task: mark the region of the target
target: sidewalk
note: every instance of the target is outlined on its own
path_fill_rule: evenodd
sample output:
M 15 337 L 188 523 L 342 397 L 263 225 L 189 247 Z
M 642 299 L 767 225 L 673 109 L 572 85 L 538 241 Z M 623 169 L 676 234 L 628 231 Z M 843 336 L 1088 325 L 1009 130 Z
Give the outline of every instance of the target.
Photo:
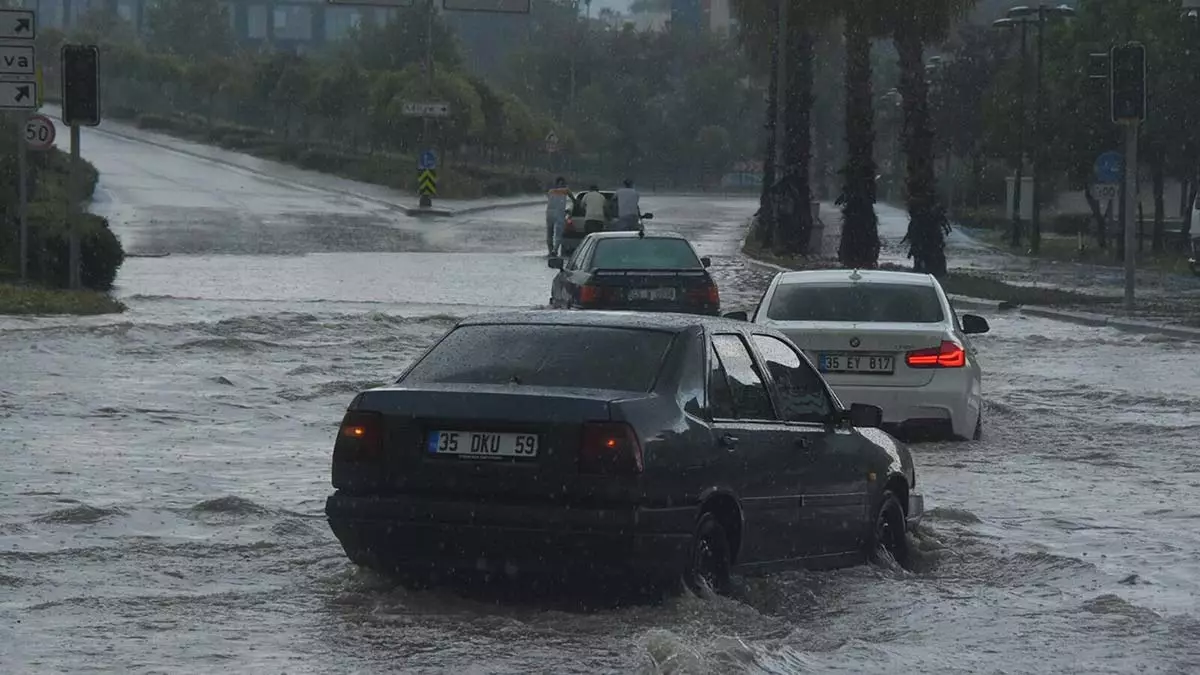
M 1107 326 L 1140 333 L 1155 333 L 1183 339 L 1200 340 L 1200 278 L 1151 270 L 1138 270 L 1135 310 L 1127 313 L 1120 304 L 1124 291 L 1123 271 L 1120 267 L 1049 261 L 1018 255 L 973 238 L 969 231 L 956 226 L 947 239 L 947 255 L 951 272 L 986 279 L 1014 287 L 1062 291 L 1096 299 L 1091 303 L 1015 307 L 998 301 L 952 295 L 954 305 L 999 311 L 1015 310 L 1025 314 L 1092 326 Z M 881 242 L 880 263 L 910 266 L 906 246 L 900 243 L 907 231 L 908 217 L 904 210 L 885 204 L 876 206 Z M 836 258 L 841 226 L 841 212 L 833 203 L 821 203 L 819 214 L 826 230 L 820 258 Z M 777 265 L 758 263 L 780 269 Z
M 329 174 L 299 168 L 291 165 L 184 139 L 158 132 L 140 129 L 133 125 L 113 120 L 105 120 L 99 127 L 84 129 L 82 133 L 82 156 L 87 159 L 87 136 L 91 134 L 106 134 L 134 142 L 142 143 L 233 167 L 269 178 L 318 190 L 331 192 L 363 199 L 390 206 L 410 216 L 430 215 L 449 216 L 495 209 L 545 204 L 545 196 L 538 194 L 463 200 L 435 199 L 432 209 L 419 209 L 417 195 L 379 185 L 357 181 Z M 55 122 L 58 131 L 55 144 L 62 151 L 68 151 L 69 130 L 61 124 L 59 105 L 47 104 L 41 110 Z

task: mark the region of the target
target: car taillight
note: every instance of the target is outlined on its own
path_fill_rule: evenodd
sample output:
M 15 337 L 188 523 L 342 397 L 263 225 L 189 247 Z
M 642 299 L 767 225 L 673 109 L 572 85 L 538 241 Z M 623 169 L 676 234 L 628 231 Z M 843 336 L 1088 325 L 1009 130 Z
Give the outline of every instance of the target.
M 636 434 L 629 424 L 617 422 L 592 422 L 583 425 L 582 440 L 577 462 L 579 473 L 618 475 L 641 474 L 644 468 L 642 449 Z
M 381 457 L 383 448 L 382 419 L 381 413 L 366 411 L 348 411 L 343 419 L 334 448 L 334 459 L 340 461 L 372 461 Z
M 602 301 L 604 297 L 604 290 L 600 287 L 592 285 L 585 285 L 580 287 L 579 294 L 579 300 L 580 304 L 588 304 Z
M 909 352 L 906 356 L 906 364 L 911 368 L 960 368 L 965 366 L 966 356 L 963 346 L 951 341 L 943 341 L 939 347 L 925 349 Z
M 687 292 L 689 300 L 696 303 L 700 303 L 708 305 L 719 306 L 720 302 L 720 298 L 718 289 L 715 283 L 709 282 L 706 286 L 691 289 Z

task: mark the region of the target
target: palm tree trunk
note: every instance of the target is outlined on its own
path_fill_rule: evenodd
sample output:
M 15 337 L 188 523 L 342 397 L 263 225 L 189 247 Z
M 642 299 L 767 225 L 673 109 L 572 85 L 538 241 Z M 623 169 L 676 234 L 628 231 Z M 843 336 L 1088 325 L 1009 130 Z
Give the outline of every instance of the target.
M 877 265 L 880 246 L 877 217 L 873 207 L 876 202 L 876 168 L 874 156 L 871 50 L 870 36 L 863 22 L 850 15 L 844 23 L 846 51 L 845 86 L 846 105 L 845 116 L 847 151 L 846 165 L 843 170 L 843 187 L 841 198 L 843 220 L 838 256 L 844 266 L 854 268 L 873 268 Z
M 777 31 L 772 31 L 770 43 L 770 66 L 769 85 L 767 90 L 766 121 L 764 127 L 766 131 L 766 145 L 763 165 L 762 182 L 760 197 L 760 208 L 757 215 L 755 236 L 763 249 L 772 248 L 772 236 L 775 225 L 774 201 L 771 192 L 776 180 L 776 165 L 777 127 L 776 122 L 778 106 L 777 88 L 779 71 Z
M 908 243 L 914 271 L 941 276 L 946 275 L 945 236 L 950 230 L 943 206 L 939 202 L 937 195 L 934 162 L 934 135 L 931 128 L 923 56 L 923 44 L 915 28 L 906 21 L 901 23 L 895 28 L 894 40 L 899 57 L 901 75 L 900 88 L 904 103 L 904 147 L 907 163 L 908 208 L 910 219 L 908 230 L 903 242 Z
M 811 127 L 811 111 L 813 100 L 814 57 L 812 32 L 798 20 L 789 25 L 787 48 L 787 99 L 785 103 L 786 120 L 784 156 L 778 159 L 780 178 L 777 187 L 775 247 L 781 254 L 794 255 L 807 253 L 812 226 L 810 172 L 812 144 Z

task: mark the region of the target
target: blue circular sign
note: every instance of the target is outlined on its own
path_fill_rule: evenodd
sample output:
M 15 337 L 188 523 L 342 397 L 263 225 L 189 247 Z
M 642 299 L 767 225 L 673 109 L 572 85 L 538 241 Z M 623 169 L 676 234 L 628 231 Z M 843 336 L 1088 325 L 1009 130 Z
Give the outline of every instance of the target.
M 1121 153 L 1113 151 L 1102 153 L 1096 160 L 1094 166 L 1094 172 L 1097 182 L 1102 183 L 1119 183 L 1123 177 L 1124 159 Z
M 418 169 L 423 170 L 431 170 L 437 168 L 437 158 L 436 153 L 432 150 L 425 150 L 419 155 Z

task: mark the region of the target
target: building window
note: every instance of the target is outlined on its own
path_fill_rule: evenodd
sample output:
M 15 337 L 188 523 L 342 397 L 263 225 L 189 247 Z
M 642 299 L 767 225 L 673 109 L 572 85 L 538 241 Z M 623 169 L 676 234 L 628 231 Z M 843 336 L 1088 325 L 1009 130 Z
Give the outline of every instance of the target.
M 276 5 L 273 15 L 274 35 L 275 39 L 290 40 L 312 40 L 313 16 L 312 11 L 309 7 L 296 5 Z
M 247 6 L 246 10 L 247 14 L 247 20 L 246 37 L 252 39 L 265 39 L 268 33 L 267 28 L 267 7 L 263 4 L 254 4 Z
M 335 7 L 331 6 L 326 9 L 326 38 L 331 41 L 346 38 L 350 32 L 361 25 L 363 16 L 360 10 L 346 7 Z

